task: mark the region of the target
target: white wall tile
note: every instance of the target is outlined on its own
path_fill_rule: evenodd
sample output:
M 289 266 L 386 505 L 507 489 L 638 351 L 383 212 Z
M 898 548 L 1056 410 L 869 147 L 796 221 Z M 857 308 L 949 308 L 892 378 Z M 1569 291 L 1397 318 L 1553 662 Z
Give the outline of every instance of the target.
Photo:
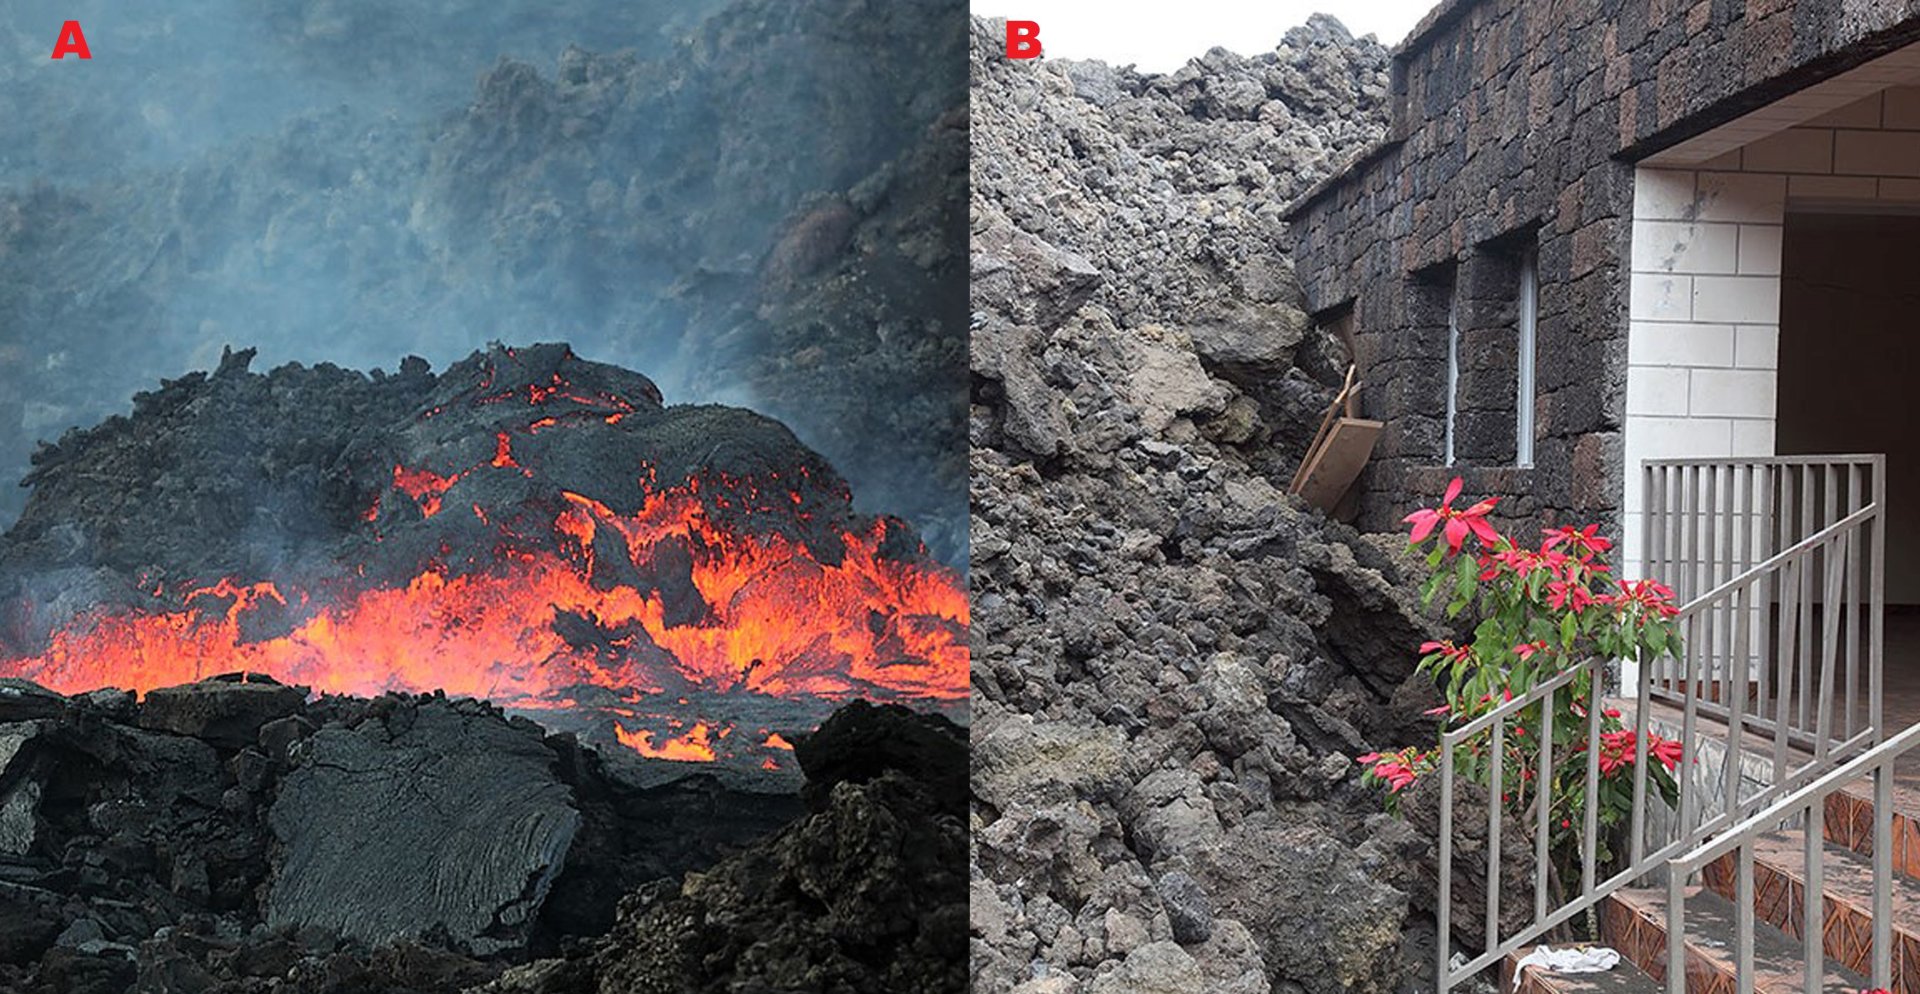
M 1690 216 L 1695 194 L 1695 172 L 1688 170 L 1672 170 L 1638 169 L 1636 173 L 1634 214 L 1636 218 L 1682 220 Z
M 1732 224 L 1698 223 L 1635 220 L 1633 228 L 1632 266 L 1635 271 L 1688 273 L 1731 274 L 1737 272 L 1737 245 L 1740 226 Z
M 1741 276 L 1700 276 L 1693 279 L 1692 319 L 1709 322 L 1770 324 L 1778 322 L 1780 283 L 1779 277 Z
M 1665 415 L 1682 416 L 1688 414 L 1689 378 L 1691 371 L 1685 367 L 1629 367 L 1626 409 L 1627 415 Z
M 1775 455 L 1776 421 L 1769 420 L 1743 420 L 1732 422 L 1732 457 L 1761 457 Z
M 1734 336 L 1733 365 L 1741 368 L 1758 369 L 1775 369 L 1778 365 L 1778 349 L 1779 329 L 1777 325 L 1742 325 L 1735 329 Z
M 1739 226 L 1739 235 L 1737 257 L 1737 272 L 1742 275 L 1760 275 L 1779 276 L 1781 271 L 1782 243 L 1782 227 L 1777 225 L 1748 224 Z
M 1885 112 L 1882 127 L 1892 129 L 1920 130 L 1920 87 L 1904 86 L 1892 88 L 1884 92 Z
M 1735 364 L 1735 329 L 1733 325 L 1684 322 L 1647 322 L 1635 321 L 1630 324 L 1629 363 L 1634 366 L 1698 366 L 1728 368 Z
M 1692 318 L 1693 276 L 1634 273 L 1630 282 L 1630 317 L 1636 320 L 1672 321 L 1686 321 Z
M 1741 147 L 1736 147 L 1719 154 L 1699 164 L 1699 168 L 1707 170 L 1724 171 L 1740 171 L 1743 167 L 1743 151 Z
M 1880 200 L 1907 203 L 1920 201 L 1920 179 L 1884 178 L 1878 180 L 1878 195 Z
M 1809 127 L 1830 127 L 1877 128 L 1881 126 L 1882 110 L 1882 94 L 1876 93 L 1838 109 L 1826 113 L 1807 122 Z
M 1621 578 L 1630 579 L 1638 578 L 1637 565 L 1640 557 L 1641 533 L 1643 526 L 1643 512 L 1637 506 L 1623 514 L 1622 531 L 1617 537 L 1619 542 L 1614 559 Z M 1630 472 L 1629 477 L 1638 475 Z
M 1695 204 L 1698 219 L 1705 221 L 1764 222 L 1778 223 L 1783 219 L 1786 190 L 1785 176 L 1733 173 L 1703 172 L 1698 174 Z
M 1690 372 L 1690 394 L 1688 414 L 1695 415 L 1772 419 L 1775 415 L 1775 373 L 1770 370 L 1731 370 L 1697 369 Z
M 1643 417 L 1628 417 L 1627 433 L 1639 459 L 1698 457 L 1723 457 L 1731 454 L 1731 419 L 1702 417 Z
M 1830 129 L 1792 128 L 1758 140 L 1744 147 L 1741 168 L 1747 171 L 1822 174 L 1832 172 L 1834 137 Z
M 1869 177 L 1807 176 L 1789 176 L 1789 199 L 1849 199 L 1872 200 L 1876 195 L 1876 181 Z
M 1834 171 L 1839 174 L 1920 177 L 1920 132 L 1841 130 L 1836 132 Z

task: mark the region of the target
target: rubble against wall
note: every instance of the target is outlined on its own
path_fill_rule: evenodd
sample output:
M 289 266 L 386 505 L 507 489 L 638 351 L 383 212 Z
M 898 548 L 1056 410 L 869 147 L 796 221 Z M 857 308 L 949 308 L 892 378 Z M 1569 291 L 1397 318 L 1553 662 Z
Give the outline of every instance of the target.
M 1431 937 L 1413 868 L 1429 846 L 1361 786 L 1355 755 L 1432 733 L 1412 649 L 1434 632 L 1403 593 L 1399 537 L 1366 537 L 1301 506 L 1281 492 L 1345 366 L 1340 346 L 1305 320 L 1287 256 L 1283 203 L 1384 131 L 1385 49 L 1318 17 L 1257 58 L 1215 51 L 1167 77 L 1079 62 L 1004 60 L 998 22 L 973 22 L 972 646 L 971 963 L 977 992 L 1395 992 L 1430 959 Z

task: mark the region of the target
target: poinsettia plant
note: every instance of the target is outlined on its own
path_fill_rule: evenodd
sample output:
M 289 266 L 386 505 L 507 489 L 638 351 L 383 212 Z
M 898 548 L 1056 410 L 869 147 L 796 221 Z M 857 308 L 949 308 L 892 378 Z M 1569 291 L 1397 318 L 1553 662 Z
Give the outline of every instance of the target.
M 1614 544 L 1594 525 L 1547 528 L 1538 541 L 1523 544 L 1500 532 L 1489 519 L 1498 497 L 1457 507 L 1464 483 L 1456 477 L 1438 506 L 1409 513 L 1410 549 L 1423 555 L 1430 573 L 1419 589 L 1429 608 L 1444 596 L 1448 618 L 1475 618 L 1469 642 L 1431 641 L 1421 646 L 1420 672 L 1433 674 L 1446 702 L 1433 710 L 1449 728 L 1464 725 L 1587 659 L 1639 658 L 1648 661 L 1679 651 L 1672 590 L 1654 580 L 1616 580 L 1607 556 Z M 1594 702 L 1591 670 L 1584 670 L 1552 694 L 1508 717 L 1497 757 L 1490 728 L 1455 747 L 1455 775 L 1488 786 L 1495 763 L 1502 767 L 1502 805 L 1529 831 L 1537 822 L 1539 804 L 1547 805 L 1555 887 L 1576 871 L 1585 819 L 1589 708 L 1601 706 L 1597 810 L 1599 862 L 1613 865 L 1613 844 L 1630 813 L 1637 741 L 1617 710 Z M 1386 786 L 1390 808 L 1404 790 L 1440 766 L 1437 745 L 1360 756 L 1367 781 Z M 1649 787 L 1671 804 L 1679 794 L 1674 774 L 1683 759 L 1678 742 L 1648 734 Z M 1553 739 L 1552 763 L 1545 791 L 1539 782 L 1539 736 L 1548 729 Z

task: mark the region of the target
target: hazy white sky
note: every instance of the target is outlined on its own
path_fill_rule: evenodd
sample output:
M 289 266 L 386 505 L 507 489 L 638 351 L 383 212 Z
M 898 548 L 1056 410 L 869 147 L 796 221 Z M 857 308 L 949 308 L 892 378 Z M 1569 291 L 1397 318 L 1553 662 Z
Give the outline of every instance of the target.
M 1164 0 L 969 0 L 973 14 L 1036 21 L 1041 25 L 1040 40 L 1046 55 L 1067 58 L 1095 58 L 1117 65 L 1133 63 L 1145 71 L 1170 72 L 1217 45 L 1248 56 L 1273 49 L 1288 28 L 1302 24 L 1311 13 L 1324 12 L 1337 18 L 1356 36 L 1372 33 L 1390 47 L 1400 41 L 1438 0 L 1183 0 L 1177 3 Z

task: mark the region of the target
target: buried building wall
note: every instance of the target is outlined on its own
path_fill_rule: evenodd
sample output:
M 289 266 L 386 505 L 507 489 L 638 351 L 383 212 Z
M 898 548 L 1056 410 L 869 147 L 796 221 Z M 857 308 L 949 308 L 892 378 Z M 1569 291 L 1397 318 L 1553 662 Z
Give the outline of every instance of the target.
M 1920 3 L 1891 4 L 1864 12 L 1835 1 L 1764 5 L 1666 4 L 1627 0 L 1556 6 L 1512 0 L 1457 0 L 1439 6 L 1394 54 L 1391 134 L 1344 173 L 1307 195 L 1292 209 L 1295 266 L 1311 312 L 1325 315 L 1351 308 L 1365 414 L 1388 423 L 1362 484 L 1361 526 L 1385 529 L 1407 508 L 1431 499 L 1454 474 L 1466 477 L 1469 492 L 1504 494 L 1508 516 L 1552 520 L 1597 517 L 1622 526 L 1634 174 L 1631 161 L 1904 44 L 1920 32 Z M 1492 385 L 1518 364 L 1492 328 L 1517 321 L 1521 284 L 1512 258 L 1529 250 L 1536 256 L 1533 396 L 1508 402 Z M 1514 445 L 1522 402 L 1532 404 L 1533 467 L 1519 467 Z

